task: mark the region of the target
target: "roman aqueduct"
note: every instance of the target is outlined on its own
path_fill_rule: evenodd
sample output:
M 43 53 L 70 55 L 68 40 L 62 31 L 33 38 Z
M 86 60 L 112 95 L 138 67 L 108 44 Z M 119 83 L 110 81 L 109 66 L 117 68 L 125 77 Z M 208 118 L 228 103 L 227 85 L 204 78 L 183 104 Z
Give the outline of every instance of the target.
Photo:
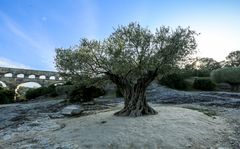
M 48 86 L 52 84 L 62 83 L 64 82 L 62 78 L 59 74 L 58 72 L 48 71 L 34 70 L 26 69 L 10 68 L 4 67 L 0 67 L 0 85 L 3 85 L 1 86 L 6 87 L 14 89 L 19 85 L 25 83 L 32 82 L 37 83 L 43 87 Z

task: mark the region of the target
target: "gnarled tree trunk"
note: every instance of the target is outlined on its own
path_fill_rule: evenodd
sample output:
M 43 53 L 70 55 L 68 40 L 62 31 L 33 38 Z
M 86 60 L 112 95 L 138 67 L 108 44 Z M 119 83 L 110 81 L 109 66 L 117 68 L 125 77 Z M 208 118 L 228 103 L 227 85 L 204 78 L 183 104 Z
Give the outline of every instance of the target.
M 125 78 L 119 77 L 115 75 L 111 74 L 107 74 L 109 75 L 111 80 L 116 84 L 122 93 L 124 97 L 125 100 L 123 109 L 115 113 L 114 115 L 121 116 L 127 116 L 136 117 L 146 115 L 153 115 L 157 114 L 157 110 L 156 112 L 152 107 L 151 108 L 148 104 L 146 100 L 146 89 L 149 84 L 153 81 L 156 75 L 156 72 L 152 73 L 150 73 L 146 76 L 139 79 L 138 79 L 136 84 L 132 84 Z
M 146 89 L 139 88 L 141 89 L 125 89 L 124 94 L 123 92 L 125 101 L 124 104 L 124 108 L 121 110 L 115 113 L 114 115 L 121 116 L 125 116 L 136 117 L 146 115 L 152 115 L 157 114 L 157 110 L 156 112 L 152 107 L 151 108 L 148 104 L 146 100 Z

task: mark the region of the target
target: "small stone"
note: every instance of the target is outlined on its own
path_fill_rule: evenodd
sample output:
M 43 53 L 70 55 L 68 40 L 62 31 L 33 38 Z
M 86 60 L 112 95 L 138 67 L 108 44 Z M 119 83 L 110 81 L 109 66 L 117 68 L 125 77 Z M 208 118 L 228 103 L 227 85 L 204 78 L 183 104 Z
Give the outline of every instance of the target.
M 70 106 L 65 106 L 67 107 L 63 108 L 61 113 L 64 115 L 70 115 L 68 116 L 77 115 L 83 112 L 83 108 L 78 105 L 68 105 Z

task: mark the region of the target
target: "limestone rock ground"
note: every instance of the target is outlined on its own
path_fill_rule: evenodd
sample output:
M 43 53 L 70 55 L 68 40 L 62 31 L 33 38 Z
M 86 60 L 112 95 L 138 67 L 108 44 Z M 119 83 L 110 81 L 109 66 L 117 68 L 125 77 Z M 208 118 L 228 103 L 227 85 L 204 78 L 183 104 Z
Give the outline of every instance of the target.
M 64 148 L 68 149 L 81 148 L 153 148 L 151 149 L 160 148 L 166 149 L 177 148 L 225 148 L 240 149 L 240 94 L 236 93 L 235 94 L 222 92 L 186 92 L 173 90 L 160 86 L 155 85 L 148 88 L 148 99 L 159 113 L 158 115 L 134 118 L 122 117 L 117 117 L 113 116 L 114 112 L 122 107 L 122 99 L 118 98 L 113 100 L 105 99 L 96 99 L 96 104 L 89 106 L 87 105 L 83 106 L 85 110 L 82 114 L 74 117 L 64 117 L 60 112 L 62 108 L 66 106 L 61 100 L 47 100 L 22 104 L 4 105 L 0 105 L 0 148 L 7 149 L 26 148 L 30 149 L 41 148 L 57 149 Z
M 168 106 L 156 106 L 155 109 L 160 113 L 157 115 L 136 118 L 118 117 L 113 116 L 114 111 L 100 113 L 83 117 L 67 118 L 62 118 L 53 120 L 49 119 L 39 119 L 20 126 L 15 130 L 8 130 L 2 138 L 1 143 L 3 147 L 16 148 L 20 147 L 23 148 L 100 148 L 177 148 L 193 148 L 220 147 L 225 135 L 231 134 L 232 130 L 228 126 L 224 119 L 217 117 L 213 118 L 196 111 L 184 108 Z

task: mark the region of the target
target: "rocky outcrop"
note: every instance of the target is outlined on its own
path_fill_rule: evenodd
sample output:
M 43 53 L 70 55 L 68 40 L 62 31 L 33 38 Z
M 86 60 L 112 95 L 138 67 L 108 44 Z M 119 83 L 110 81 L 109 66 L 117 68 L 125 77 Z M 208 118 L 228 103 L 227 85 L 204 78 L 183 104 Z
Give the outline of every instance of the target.
M 170 104 L 193 104 L 191 103 L 203 105 L 226 107 L 231 108 L 239 108 L 240 106 L 240 93 L 223 92 L 211 91 L 213 92 L 203 91 L 194 91 L 194 92 L 174 90 L 160 85 L 154 84 L 152 84 L 147 90 L 147 100 L 153 103 Z
M 61 112 L 63 115 L 71 116 L 80 114 L 84 111 L 82 107 L 78 105 L 70 105 L 65 107 L 64 107 Z
M 61 100 L 52 100 L 33 102 L 23 103 L 4 105 L 0 105 L 0 130 L 7 128 L 13 127 L 14 128 L 24 123 L 24 122 L 33 121 L 39 118 L 45 118 L 50 116 L 57 117 L 61 117 L 61 113 L 58 112 L 65 104 L 63 99 L 59 99 Z

